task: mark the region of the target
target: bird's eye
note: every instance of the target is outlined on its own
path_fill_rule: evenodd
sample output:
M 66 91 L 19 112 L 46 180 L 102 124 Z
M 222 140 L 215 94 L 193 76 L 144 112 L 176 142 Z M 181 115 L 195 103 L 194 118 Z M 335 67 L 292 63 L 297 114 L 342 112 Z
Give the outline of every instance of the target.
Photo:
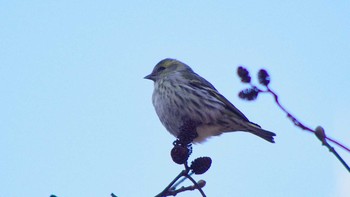
M 164 70 L 166 68 L 162 66 L 162 67 L 157 68 L 156 71 L 156 72 L 160 72 Z

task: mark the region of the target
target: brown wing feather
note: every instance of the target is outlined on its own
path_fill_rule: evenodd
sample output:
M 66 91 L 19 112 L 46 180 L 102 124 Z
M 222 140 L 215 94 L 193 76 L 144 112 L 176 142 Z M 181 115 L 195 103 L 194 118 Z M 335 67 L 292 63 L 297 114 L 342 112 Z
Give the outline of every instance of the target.
M 196 78 L 190 81 L 190 84 L 195 87 L 205 90 L 211 95 L 219 100 L 234 114 L 240 118 L 249 122 L 250 122 L 246 116 L 239 110 L 228 100 L 216 90 L 216 88 L 209 82 L 197 74 L 196 74 L 191 77 Z

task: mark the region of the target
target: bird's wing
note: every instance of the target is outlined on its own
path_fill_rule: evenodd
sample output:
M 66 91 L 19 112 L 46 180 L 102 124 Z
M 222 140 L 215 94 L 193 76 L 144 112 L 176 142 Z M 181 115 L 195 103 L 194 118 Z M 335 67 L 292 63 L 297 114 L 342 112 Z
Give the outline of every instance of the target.
M 216 88 L 209 82 L 203 78 L 196 74 L 193 77 L 195 78 L 189 82 L 193 86 L 206 91 L 211 95 L 216 98 L 220 101 L 234 114 L 240 118 L 249 122 L 250 122 L 246 116 L 239 110 L 228 100 L 216 90 Z

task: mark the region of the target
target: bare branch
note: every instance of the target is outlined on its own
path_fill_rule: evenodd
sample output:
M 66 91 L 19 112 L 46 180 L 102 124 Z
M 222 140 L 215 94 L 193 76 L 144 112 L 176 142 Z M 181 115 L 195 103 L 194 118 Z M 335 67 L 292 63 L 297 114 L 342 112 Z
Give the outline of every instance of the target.
M 252 84 L 250 76 L 248 70 L 240 66 L 237 70 L 238 75 L 241 79 L 242 83 L 247 83 L 252 87 L 244 90 L 239 93 L 239 97 L 248 101 L 257 99 L 259 93 L 268 93 L 273 95 L 275 101 L 279 108 L 286 113 L 287 117 L 292 121 L 294 125 L 302 129 L 311 133 L 315 134 L 318 139 L 322 142 L 322 145 L 326 146 L 337 158 L 344 166 L 350 173 L 350 169 L 346 162 L 345 162 L 331 145 L 326 141 L 328 140 L 332 142 L 348 152 L 350 152 L 349 148 L 335 140 L 327 136 L 326 135 L 324 130 L 320 125 L 314 130 L 304 124 L 300 121 L 293 115 L 284 107 L 280 103 L 278 95 L 274 91 L 269 88 L 270 77 L 267 71 L 263 69 L 259 71 L 258 75 L 259 83 L 267 89 L 263 90 Z

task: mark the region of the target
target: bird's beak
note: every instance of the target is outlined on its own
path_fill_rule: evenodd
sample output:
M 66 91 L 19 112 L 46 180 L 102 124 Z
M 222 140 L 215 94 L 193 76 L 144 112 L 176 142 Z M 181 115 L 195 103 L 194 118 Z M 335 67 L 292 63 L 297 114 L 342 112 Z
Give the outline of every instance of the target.
M 144 77 L 144 79 L 148 79 L 154 81 L 155 81 L 155 75 L 154 77 L 153 73 L 150 74 Z

